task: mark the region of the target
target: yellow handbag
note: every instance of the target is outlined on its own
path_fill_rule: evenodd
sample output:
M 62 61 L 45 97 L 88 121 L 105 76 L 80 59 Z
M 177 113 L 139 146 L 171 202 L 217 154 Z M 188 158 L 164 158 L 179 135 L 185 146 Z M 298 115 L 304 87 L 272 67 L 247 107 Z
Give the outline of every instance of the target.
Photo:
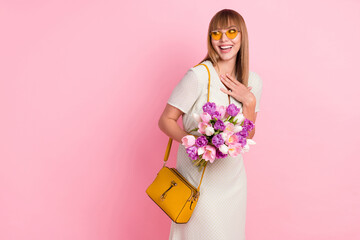
M 191 184 L 174 168 L 169 168 L 165 166 L 168 159 L 172 143 L 172 139 L 170 137 L 165 154 L 163 167 L 158 173 L 152 184 L 147 188 L 146 192 L 151 199 L 176 223 L 187 223 L 189 220 L 193 212 L 199 198 L 200 192 L 200 188 L 206 167 L 207 161 L 203 170 L 199 186 L 196 188 Z M 209 103 L 210 85 L 210 72 L 208 68 L 205 64 L 197 64 L 206 66 L 209 75 L 208 94 L 207 100 Z

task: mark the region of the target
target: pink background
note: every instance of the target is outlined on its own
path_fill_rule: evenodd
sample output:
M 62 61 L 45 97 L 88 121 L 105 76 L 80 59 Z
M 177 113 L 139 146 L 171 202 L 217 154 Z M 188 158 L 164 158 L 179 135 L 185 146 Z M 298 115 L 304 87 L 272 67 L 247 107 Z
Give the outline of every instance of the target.
M 231 8 L 243 15 L 248 28 L 250 47 L 250 70 L 259 74 L 263 81 L 263 92 L 254 140 L 258 143 L 244 156 L 248 180 L 248 198 L 246 232 L 247 239 L 324 240 L 360 239 L 360 212 L 359 141 L 360 104 L 359 83 L 360 2 L 354 0 L 336 1 L 238 1 L 129 1 L 26 1 L 2 1 L 0 8 L 1 43 L 0 48 L 0 122 L 0 240 L 84 239 L 88 240 L 143 239 L 168 239 L 170 220 L 150 199 L 145 192 L 161 167 L 168 138 L 158 127 L 157 123 L 173 88 L 189 68 L 198 63 L 206 54 L 206 33 L 209 21 L 216 12 L 224 8 Z M 174 142 L 169 166 L 175 166 L 175 155 L 178 144 Z

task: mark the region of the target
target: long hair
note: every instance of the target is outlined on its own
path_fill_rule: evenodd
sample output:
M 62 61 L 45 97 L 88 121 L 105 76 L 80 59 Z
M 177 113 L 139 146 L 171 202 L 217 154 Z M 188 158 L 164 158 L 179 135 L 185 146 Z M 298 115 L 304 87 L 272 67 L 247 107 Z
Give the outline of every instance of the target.
M 236 58 L 235 75 L 237 80 L 246 86 L 248 86 L 249 70 L 249 50 L 248 35 L 246 25 L 244 20 L 242 16 L 237 12 L 233 10 L 229 9 L 223 9 L 215 14 L 211 20 L 209 24 L 208 32 L 207 37 L 207 46 L 208 52 L 204 59 L 200 63 L 206 60 L 210 60 L 215 67 L 220 57 L 219 56 L 213 47 L 211 41 L 211 32 L 219 28 L 226 28 L 230 26 L 230 23 L 234 23 L 234 25 L 238 27 L 241 38 L 241 45 Z

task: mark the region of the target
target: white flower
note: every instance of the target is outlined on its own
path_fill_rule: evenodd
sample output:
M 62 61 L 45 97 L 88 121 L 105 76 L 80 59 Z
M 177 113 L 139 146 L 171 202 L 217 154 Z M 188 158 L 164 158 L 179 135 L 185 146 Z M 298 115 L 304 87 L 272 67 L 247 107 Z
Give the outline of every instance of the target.
M 198 147 L 198 155 L 202 155 L 205 151 L 204 147 L 200 147 L 199 149 Z
M 240 132 L 243 128 L 243 127 L 239 125 L 235 125 L 234 130 L 233 130 L 235 133 Z
M 227 154 L 228 152 L 228 146 L 227 146 L 224 144 L 222 144 L 219 148 L 219 149 L 223 154 Z
M 247 143 L 243 148 L 244 153 L 245 152 L 248 152 L 249 150 L 249 145 Z
M 237 120 L 237 124 L 239 124 L 243 122 L 245 118 L 241 111 L 234 117 L 234 121 L 235 121 Z
M 248 145 L 254 145 L 255 143 L 256 142 L 251 139 L 246 139 L 246 144 L 243 148 L 244 151 L 247 152 L 249 151 L 250 146 Z
M 198 122 L 202 121 L 201 120 L 201 118 L 199 114 L 195 113 L 193 113 L 193 118 Z
M 205 134 L 208 136 L 210 136 L 214 134 L 215 132 L 214 128 L 210 126 L 205 129 Z
M 228 132 L 222 132 L 220 133 L 219 133 L 225 141 L 226 140 L 227 140 L 230 134 L 231 136 L 231 134 L 226 133 Z

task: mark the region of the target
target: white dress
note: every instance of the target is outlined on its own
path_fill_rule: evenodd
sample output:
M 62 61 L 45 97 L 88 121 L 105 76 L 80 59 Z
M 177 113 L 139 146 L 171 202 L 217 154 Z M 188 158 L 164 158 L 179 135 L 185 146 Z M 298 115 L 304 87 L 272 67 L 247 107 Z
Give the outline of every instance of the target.
M 245 234 L 246 204 L 247 198 L 247 179 L 242 154 L 240 154 L 236 157 L 228 157 L 216 160 L 212 163 L 207 164 L 200 190 L 200 196 L 198 202 L 188 223 L 182 224 L 171 223 L 169 240 L 245 240 Z M 168 103 L 184 112 L 183 119 L 184 130 L 188 133 L 192 129 L 197 127 L 197 123 L 193 118 L 192 113 L 202 113 L 202 106 L 207 102 L 208 80 L 208 73 L 204 65 L 199 65 L 188 70 L 185 75 L 179 82 L 171 93 Z M 198 171 L 197 167 L 193 166 L 192 161 L 187 154 L 183 145 L 179 144 L 177 155 L 176 169 L 192 184 L 196 187 L 199 185 L 202 171 Z M 221 87 L 227 89 L 221 81 L 211 61 L 207 60 L 203 62 L 209 67 L 211 79 L 210 88 L 210 102 L 214 102 L 218 105 L 222 105 L 226 106 L 229 104 L 228 95 L 220 90 Z M 252 91 L 256 98 L 256 105 L 255 112 L 259 112 L 259 106 L 262 89 L 262 81 L 256 73 L 250 71 L 249 76 L 249 86 L 253 86 Z M 230 102 L 241 108 L 242 104 L 230 96 Z M 256 150 L 255 144 L 252 149 Z M 191 133 L 198 136 L 196 132 Z

